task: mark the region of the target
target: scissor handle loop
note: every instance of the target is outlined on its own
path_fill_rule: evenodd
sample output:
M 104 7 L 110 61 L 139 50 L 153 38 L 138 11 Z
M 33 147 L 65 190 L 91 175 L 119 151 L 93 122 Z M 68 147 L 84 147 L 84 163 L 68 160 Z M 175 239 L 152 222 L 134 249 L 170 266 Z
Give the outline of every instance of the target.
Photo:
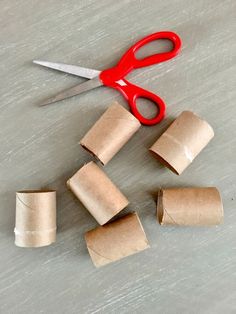
M 180 52 L 181 44 L 181 39 L 176 33 L 168 31 L 163 31 L 161 32 L 157 32 L 149 35 L 145 37 L 132 46 L 128 50 L 122 57 L 116 66 L 112 68 L 102 71 L 100 77 L 104 84 L 108 86 L 112 84 L 112 82 L 123 78 L 131 71 L 135 69 L 148 66 L 162 62 L 170 59 L 174 57 Z M 166 39 L 171 41 L 173 45 L 172 50 L 166 52 L 158 53 L 142 58 L 144 59 L 139 59 L 134 55 L 140 48 L 149 43 L 155 40 L 159 40 L 160 39 Z
M 163 100 L 157 95 L 139 87 L 131 83 L 124 79 L 123 78 L 122 84 L 117 84 L 112 87 L 115 88 L 119 90 L 124 96 L 127 100 L 129 104 L 131 111 L 136 118 L 144 125 L 154 125 L 158 123 L 164 118 L 165 112 L 165 104 Z M 157 110 L 156 115 L 152 118 L 147 118 L 142 115 L 139 111 L 137 105 L 137 99 L 139 98 L 144 98 L 154 103 L 157 108 Z
M 176 33 L 167 31 L 163 31 L 161 32 L 157 32 L 147 36 L 142 39 L 132 46 L 122 57 L 119 62 L 117 66 L 122 74 L 124 76 L 128 74 L 131 70 L 156 64 L 161 62 L 166 61 L 174 57 L 179 53 L 181 46 L 181 39 Z M 158 53 L 142 58 L 144 59 L 139 59 L 134 55 L 140 48 L 149 43 L 155 40 L 159 40 L 160 39 L 166 39 L 172 42 L 173 46 L 172 50 L 166 52 Z

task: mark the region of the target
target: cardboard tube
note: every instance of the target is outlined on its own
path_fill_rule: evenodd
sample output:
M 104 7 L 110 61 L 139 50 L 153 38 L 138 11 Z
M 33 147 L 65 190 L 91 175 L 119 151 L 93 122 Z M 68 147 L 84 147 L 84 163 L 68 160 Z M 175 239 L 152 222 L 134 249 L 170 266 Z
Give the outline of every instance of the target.
M 128 205 L 128 200 L 119 190 L 100 168 L 94 162 L 90 162 L 85 165 L 70 178 L 67 182 L 68 187 L 78 198 L 93 216 L 99 224 L 103 225 Z
M 105 112 L 100 118 L 93 126 L 83 138 L 79 144 L 94 156 L 104 165 L 108 163 L 112 158 L 128 141 L 141 126 L 140 122 L 128 111 L 124 107 L 120 105 L 115 101 Z
M 184 170 L 193 160 L 208 143 L 214 136 L 214 132 L 211 126 L 207 122 L 203 120 L 193 113 L 189 111 L 183 111 L 180 115 L 161 136 L 153 145 L 150 149 L 151 153 L 162 163 L 170 169 L 177 174 L 181 174 Z
M 91 258 L 95 266 L 99 267 L 118 260 L 130 255 L 137 253 L 145 249 L 150 247 L 143 228 L 139 219 L 137 213 L 131 213 L 119 219 L 104 226 L 98 227 L 85 233 L 85 238 L 88 250 Z
M 197 226 L 206 225 L 215 225 L 220 224 L 223 220 L 223 207 L 219 191 L 214 187 L 209 187 L 205 188 L 177 188 L 163 189 L 159 192 L 157 206 L 157 215 L 162 226 L 163 225 Z
M 27 191 L 20 191 L 16 193 L 16 207 L 15 236 L 15 242 L 16 246 L 25 247 L 38 247 L 50 245 L 51 243 L 55 242 L 56 238 L 56 191 L 50 190 L 36 190 L 31 190 Z

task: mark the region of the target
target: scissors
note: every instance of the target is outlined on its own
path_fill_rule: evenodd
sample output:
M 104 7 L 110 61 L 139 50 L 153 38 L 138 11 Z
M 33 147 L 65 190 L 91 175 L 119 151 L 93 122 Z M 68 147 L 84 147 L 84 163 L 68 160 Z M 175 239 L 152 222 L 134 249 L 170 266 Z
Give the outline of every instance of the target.
M 89 79 L 88 81 L 63 91 L 57 95 L 48 99 L 39 106 L 44 106 L 82 93 L 93 89 L 103 85 L 113 88 L 121 92 L 126 99 L 134 116 L 144 125 L 154 125 L 160 122 L 164 118 L 165 110 L 165 102 L 158 96 L 153 93 L 131 83 L 125 79 L 126 75 L 133 70 L 163 62 L 175 57 L 179 52 L 181 47 L 181 39 L 177 34 L 167 31 L 162 31 L 151 34 L 145 37 L 132 46 L 122 57 L 116 66 L 102 71 L 82 67 L 73 65 L 36 60 L 32 61 L 35 63 L 50 68 L 71 74 Z M 173 46 L 172 50 L 167 52 L 154 54 L 141 59 L 136 58 L 135 54 L 143 46 L 155 40 L 159 40 L 160 39 L 166 39 L 172 42 Z M 138 98 L 144 98 L 154 103 L 157 107 L 157 112 L 155 117 L 149 119 L 143 116 L 138 110 L 136 102 Z

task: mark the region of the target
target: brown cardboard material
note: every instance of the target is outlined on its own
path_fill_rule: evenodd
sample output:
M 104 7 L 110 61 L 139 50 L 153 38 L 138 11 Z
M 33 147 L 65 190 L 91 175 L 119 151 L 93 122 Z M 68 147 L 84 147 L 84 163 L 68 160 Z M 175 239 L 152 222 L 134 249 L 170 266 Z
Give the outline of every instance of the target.
M 105 112 L 82 139 L 79 144 L 94 156 L 104 165 L 108 163 L 112 158 L 128 141 L 141 126 L 140 122 L 128 111 L 122 106 L 118 103 L 114 102 Z
M 116 261 L 125 257 L 139 252 L 150 247 L 143 228 L 138 216 L 137 213 L 131 213 L 119 219 L 104 226 L 100 226 L 96 228 L 85 233 L 85 238 L 88 250 L 91 258 L 93 262 L 96 267 L 100 267 L 109 263 Z
M 89 162 L 76 172 L 67 182 L 68 187 L 77 197 L 94 217 L 98 223 L 102 225 L 106 223 L 113 217 L 128 205 L 129 201 L 127 199 L 119 190 L 114 184 L 98 166 L 93 162 Z
M 180 115 L 150 148 L 150 152 L 162 163 L 175 173 L 177 174 L 181 174 L 193 160 L 195 158 L 214 136 L 214 132 L 211 126 L 207 122 L 203 120 L 193 113 L 189 111 L 183 111 Z
M 15 236 L 15 245 L 21 247 L 38 247 L 50 245 L 51 243 L 55 242 L 56 238 L 56 191 L 50 190 L 31 190 L 27 191 L 22 191 L 16 192 L 16 207 Z
M 208 187 L 206 188 L 177 188 L 163 189 L 159 192 L 157 206 L 157 214 L 159 221 L 162 225 L 196 226 L 207 225 L 216 225 L 220 224 L 223 220 L 224 213 L 220 194 L 218 190 L 214 187 Z

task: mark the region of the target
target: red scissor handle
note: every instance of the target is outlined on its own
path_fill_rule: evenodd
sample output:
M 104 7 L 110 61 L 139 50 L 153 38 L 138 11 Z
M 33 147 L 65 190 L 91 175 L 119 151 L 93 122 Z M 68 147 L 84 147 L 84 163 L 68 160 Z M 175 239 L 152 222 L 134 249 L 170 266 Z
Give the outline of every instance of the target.
M 178 35 L 172 32 L 164 31 L 162 32 L 158 32 L 147 36 L 139 41 L 128 50 L 123 56 L 119 62 L 118 66 L 122 71 L 123 76 L 127 75 L 131 70 L 156 64 L 161 62 L 166 61 L 174 57 L 179 53 L 181 45 L 181 41 Z M 154 54 L 155 55 L 148 56 L 142 59 L 137 59 L 135 54 L 140 48 L 149 43 L 155 40 L 159 40 L 160 39 L 166 39 L 171 41 L 173 45 L 172 50 L 167 52 Z
M 128 101 L 130 106 L 133 113 L 139 120 L 143 124 L 147 125 L 151 125 L 155 124 L 159 122 L 163 119 L 165 110 L 165 105 L 162 99 L 158 96 L 141 88 L 130 83 L 126 80 L 124 78 L 131 70 L 155 64 L 168 60 L 174 57 L 179 53 L 181 45 L 181 41 L 178 35 L 172 32 L 165 31 L 159 32 L 149 35 L 138 42 L 134 45 L 124 54 L 119 62 L 115 67 L 105 70 L 100 73 L 100 78 L 104 85 L 115 88 L 122 92 L 122 93 Z M 140 48 L 149 43 L 155 40 L 159 40 L 160 39 L 167 39 L 172 42 L 173 46 L 172 50 L 167 52 L 162 53 L 158 53 L 141 59 L 136 58 L 135 54 Z M 158 108 L 158 112 L 156 116 L 152 119 L 148 119 L 142 116 L 138 110 L 136 104 L 136 100 L 138 97 L 145 98 L 149 99 L 156 104 Z
M 160 122 L 164 117 L 165 113 L 165 104 L 161 98 L 157 95 L 139 87 L 135 85 L 124 79 L 114 83 L 112 87 L 119 90 L 124 96 L 127 100 L 129 104 L 131 111 L 133 114 L 142 124 L 151 126 L 156 124 Z M 144 98 L 154 103 L 157 107 L 157 112 L 155 117 L 150 119 L 147 118 L 142 115 L 138 110 L 136 102 L 138 98 Z

